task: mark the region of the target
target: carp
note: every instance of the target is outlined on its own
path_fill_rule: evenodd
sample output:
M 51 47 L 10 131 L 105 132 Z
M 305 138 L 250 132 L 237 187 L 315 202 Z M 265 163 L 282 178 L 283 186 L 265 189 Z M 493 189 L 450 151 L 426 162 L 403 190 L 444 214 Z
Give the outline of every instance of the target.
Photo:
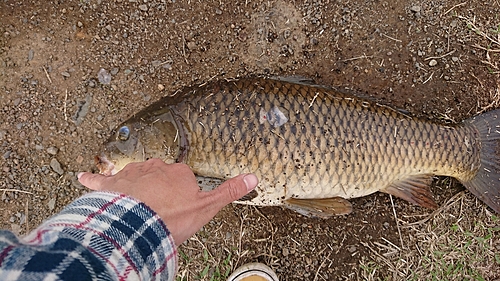
M 168 163 L 180 162 L 188 164 L 201 182 L 208 180 L 208 185 L 215 185 L 219 182 L 242 173 L 255 173 L 260 181 L 257 188 L 236 203 L 264 206 L 285 206 L 301 213 L 324 218 L 352 212 L 352 206 L 347 199 L 364 196 L 379 191 L 390 194 L 427 208 L 437 208 L 429 187 L 434 175 L 455 177 L 471 192 L 495 211 L 500 213 L 500 110 L 494 110 L 466 120 L 458 124 L 448 125 L 417 118 L 371 100 L 344 93 L 330 87 L 315 85 L 295 79 L 243 78 L 208 82 L 199 86 L 187 87 L 161 99 L 132 116 L 114 130 L 105 145 L 102 155 L 95 157 L 100 173 L 107 175 L 116 173 L 129 163 L 158 157 Z

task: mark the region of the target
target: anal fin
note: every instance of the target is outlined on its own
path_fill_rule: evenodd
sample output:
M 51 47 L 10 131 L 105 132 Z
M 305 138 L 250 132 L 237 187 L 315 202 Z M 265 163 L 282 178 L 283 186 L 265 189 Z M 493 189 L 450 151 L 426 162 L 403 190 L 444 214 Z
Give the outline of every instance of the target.
M 430 190 L 430 185 L 432 181 L 432 175 L 428 174 L 424 174 L 420 175 L 413 175 L 404 179 L 402 179 L 393 183 L 383 190 L 380 191 L 396 196 L 417 205 L 428 208 L 435 209 L 439 206 L 434 201 L 432 192 Z
M 334 198 L 312 199 L 297 199 L 291 198 L 284 201 L 284 205 L 289 208 L 303 215 L 308 216 L 323 218 L 328 218 L 337 215 L 341 215 L 348 214 L 352 212 L 352 206 L 350 202 L 343 198 L 339 197 L 332 197 Z

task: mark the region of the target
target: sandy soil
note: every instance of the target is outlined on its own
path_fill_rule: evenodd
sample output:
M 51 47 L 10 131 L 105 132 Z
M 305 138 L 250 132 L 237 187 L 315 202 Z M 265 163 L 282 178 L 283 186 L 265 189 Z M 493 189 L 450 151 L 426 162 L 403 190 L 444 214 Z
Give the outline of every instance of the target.
M 499 1 L 401 1 L 263 1 L 95 0 L 67 1 L 20 1 L 0 0 L 0 226 L 24 234 L 87 190 L 76 181 L 76 172 L 94 170 L 93 159 L 112 128 L 135 112 L 181 87 L 217 79 L 255 75 L 303 76 L 314 79 L 317 83 L 344 88 L 409 112 L 414 115 L 454 123 L 487 110 L 499 107 L 500 93 L 500 6 Z M 261 261 L 273 267 L 282 280 L 427 279 L 437 275 L 439 279 L 481 278 L 492 280 L 500 277 L 499 216 L 467 192 L 454 179 L 438 178 L 432 188 L 441 207 L 436 213 L 380 193 L 353 201 L 353 214 L 328 220 L 309 218 L 278 208 L 259 208 L 234 205 L 227 207 L 183 247 L 178 279 L 221 279 L 237 266 L 250 261 Z M 474 240 L 465 248 L 482 257 L 476 260 L 464 252 L 457 257 L 456 252 L 468 241 L 467 237 L 487 239 L 484 245 Z M 113 76 L 110 85 L 99 84 L 98 73 L 102 67 Z M 439 265 L 456 267 L 457 263 L 463 271 L 438 276 Z

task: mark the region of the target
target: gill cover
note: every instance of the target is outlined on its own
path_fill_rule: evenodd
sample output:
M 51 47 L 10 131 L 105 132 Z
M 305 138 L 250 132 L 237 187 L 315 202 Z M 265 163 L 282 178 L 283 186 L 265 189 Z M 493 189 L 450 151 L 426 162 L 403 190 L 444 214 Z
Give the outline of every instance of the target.
M 159 158 L 168 163 L 173 163 L 179 158 L 180 152 L 181 135 L 179 132 L 179 127 L 170 109 L 166 108 L 161 112 L 156 112 L 156 114 L 150 114 L 146 116 L 138 116 L 120 125 L 113 135 L 109 139 L 106 146 L 104 155 L 115 167 L 117 171 L 121 170 L 127 163 L 144 161 L 151 158 Z

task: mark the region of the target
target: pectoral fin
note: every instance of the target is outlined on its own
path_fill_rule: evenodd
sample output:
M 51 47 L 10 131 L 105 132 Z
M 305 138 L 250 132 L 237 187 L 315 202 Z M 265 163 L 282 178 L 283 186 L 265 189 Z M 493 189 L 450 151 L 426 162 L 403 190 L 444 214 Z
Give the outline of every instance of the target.
M 420 206 L 433 209 L 436 209 L 438 206 L 434 200 L 433 195 L 429 188 L 432 181 L 432 175 L 425 174 L 421 175 L 414 175 L 404 179 L 398 181 L 393 183 L 383 190 L 380 191 L 390 194 L 403 199 Z
M 297 212 L 306 216 L 310 216 L 324 218 L 328 218 L 333 216 L 338 215 L 348 214 L 352 212 L 352 206 L 350 202 L 343 198 L 339 197 L 332 197 L 334 198 L 314 199 L 297 199 L 291 198 L 284 201 L 284 205 L 289 208 Z

